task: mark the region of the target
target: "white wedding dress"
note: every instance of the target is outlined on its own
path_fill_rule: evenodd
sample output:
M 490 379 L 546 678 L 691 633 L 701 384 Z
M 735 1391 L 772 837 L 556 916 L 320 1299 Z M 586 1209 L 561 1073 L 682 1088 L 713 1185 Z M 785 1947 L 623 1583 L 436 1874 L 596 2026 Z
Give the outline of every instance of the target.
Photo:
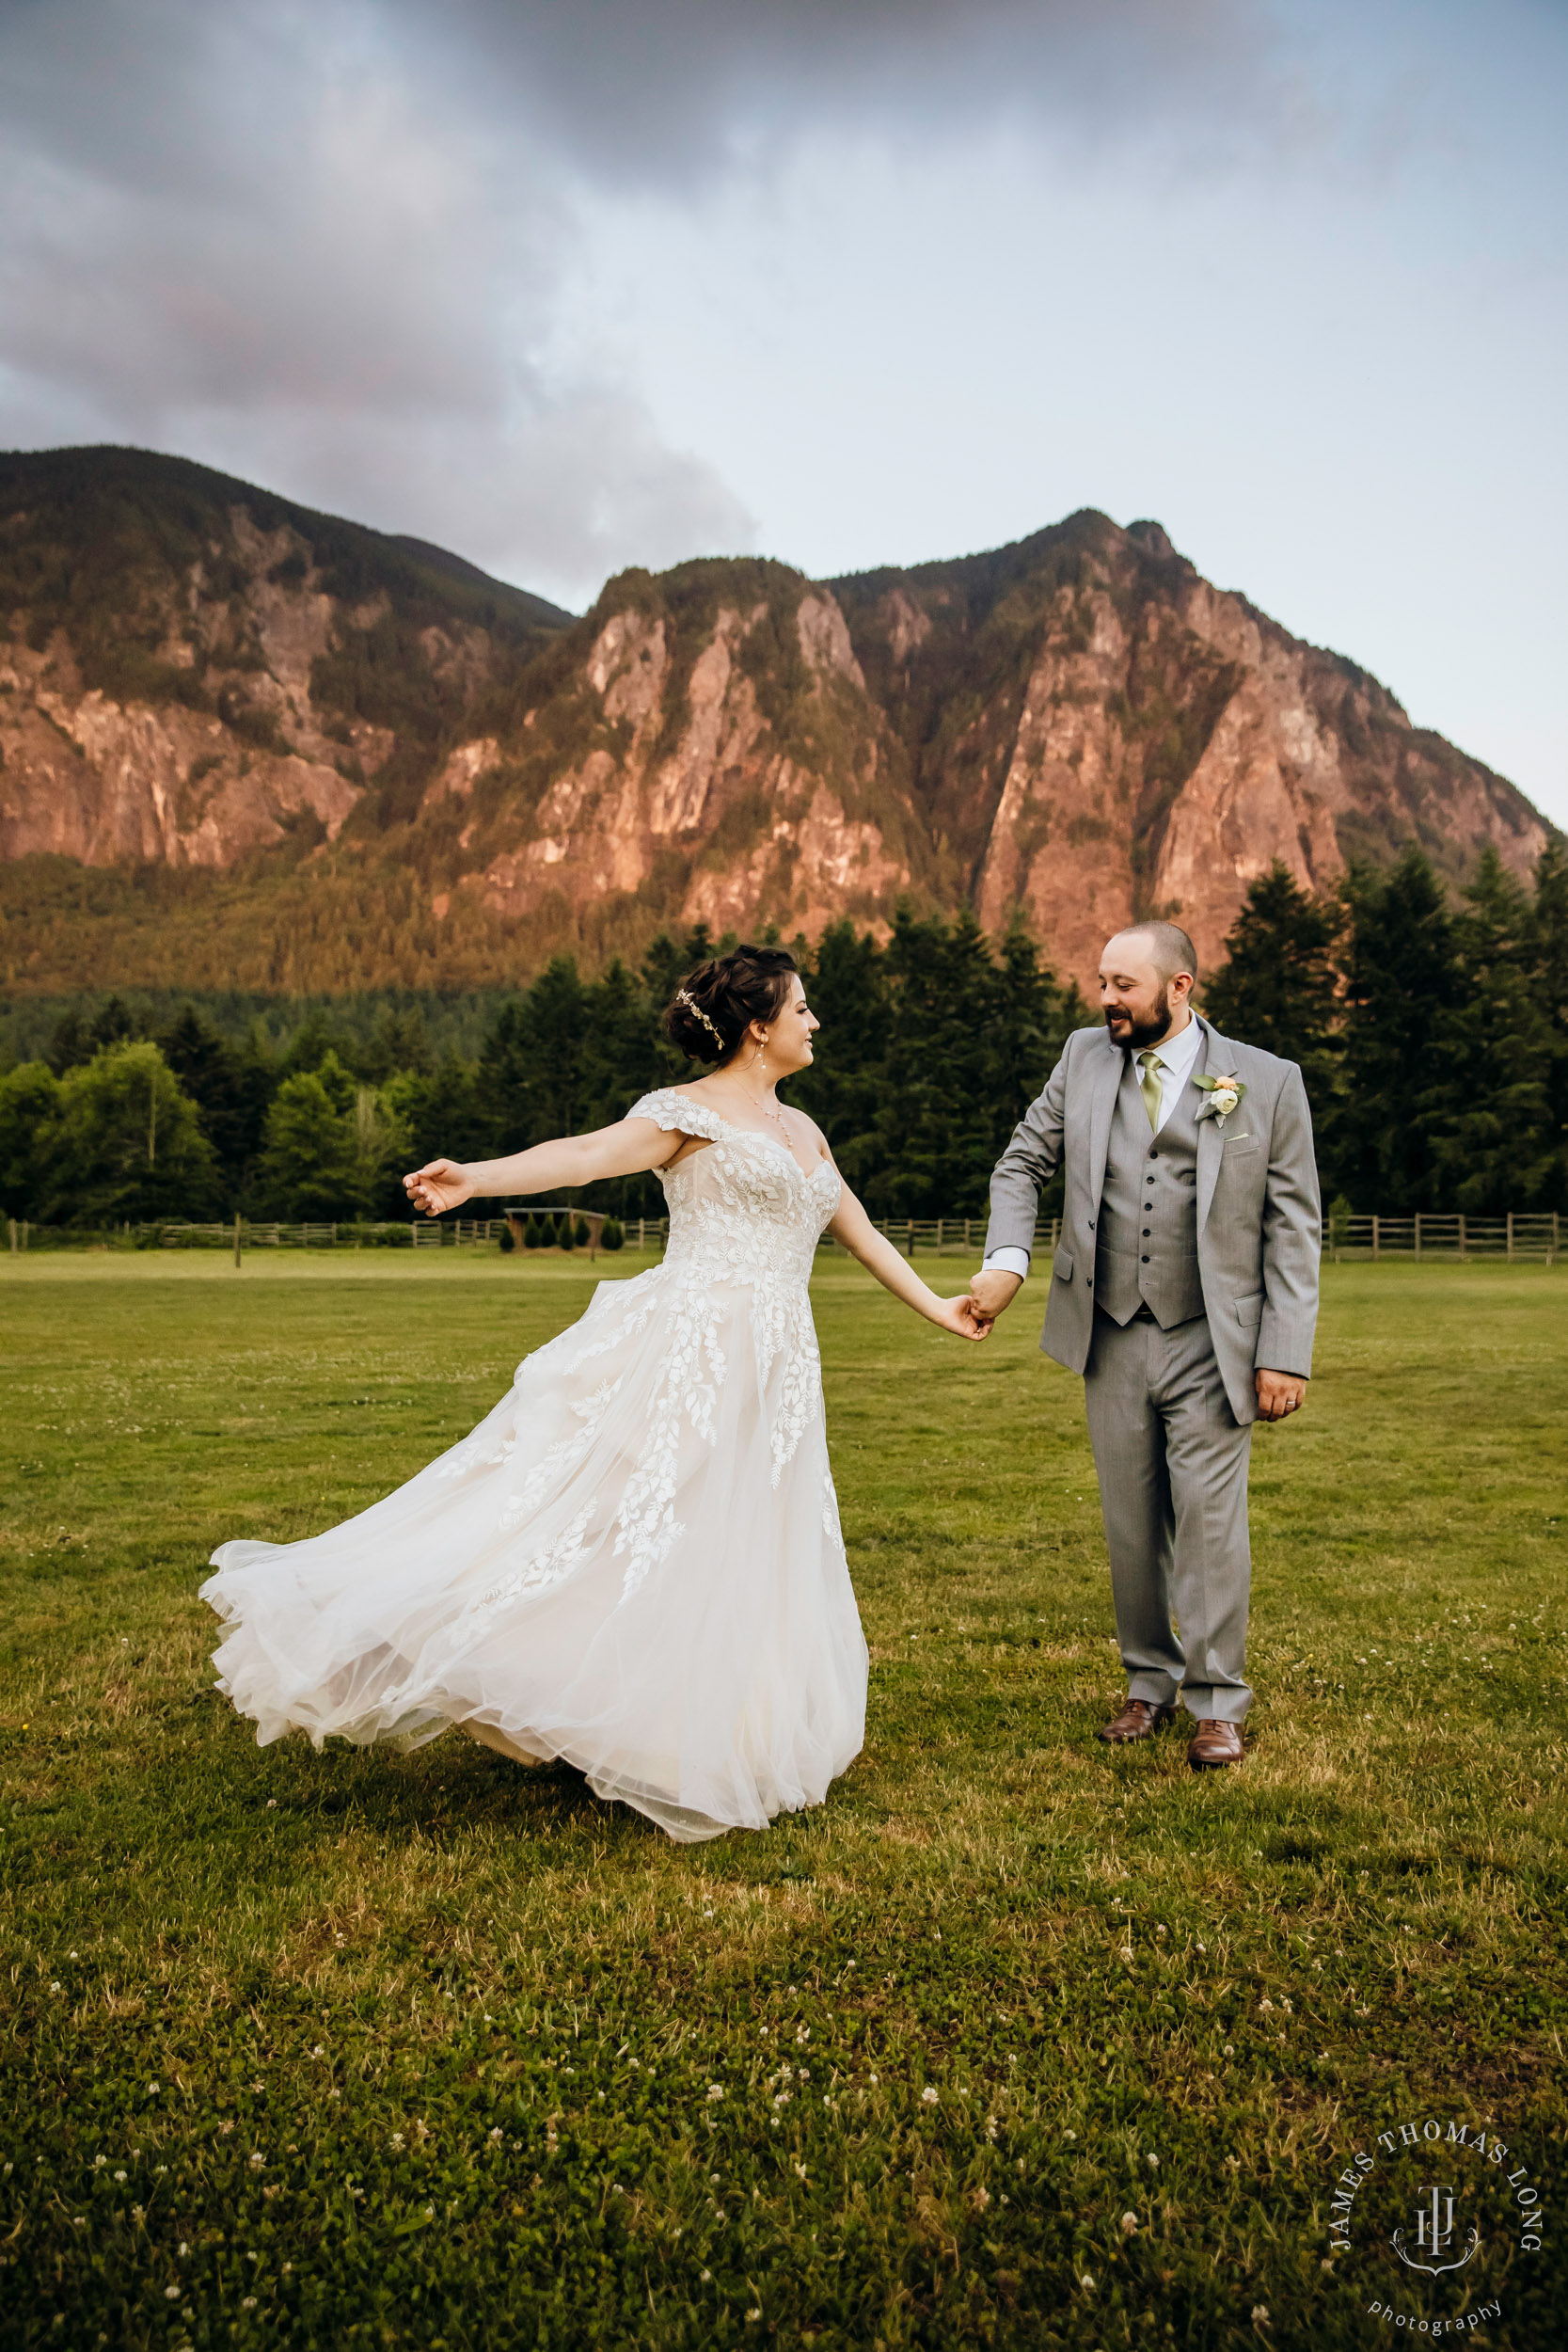
M 827 1449 L 819 1362 L 807 1289 L 817 1237 L 837 1208 L 840 1180 L 826 1162 L 806 1175 L 784 1144 L 738 1128 L 669 1089 L 643 1097 L 630 1113 L 706 1141 L 662 1177 L 671 1216 L 663 1263 L 635 1279 L 600 1283 L 583 1319 L 522 1361 L 509 1392 L 469 1437 L 355 1519 L 291 1546 L 235 1540 L 218 1549 L 202 1593 L 225 1621 L 218 1684 L 268 1743 L 288 1731 L 416 1746 L 454 1724 L 522 1759 L 565 1758 L 599 1796 L 634 1805 L 677 1840 L 697 1840 L 818 1803 L 863 1746 L 868 1657 L 847 1565 Z

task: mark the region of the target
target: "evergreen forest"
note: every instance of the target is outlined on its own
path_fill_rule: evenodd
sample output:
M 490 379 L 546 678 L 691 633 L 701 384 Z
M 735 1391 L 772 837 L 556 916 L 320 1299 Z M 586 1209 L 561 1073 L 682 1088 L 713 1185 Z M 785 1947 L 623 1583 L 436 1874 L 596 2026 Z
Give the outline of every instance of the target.
M 38 1004 L 13 999 L 0 1032 L 0 1214 L 30 1223 L 85 1228 L 233 1217 L 340 1220 L 407 1219 L 401 1173 L 431 1157 L 486 1158 L 615 1120 L 648 1088 L 698 1075 L 660 1037 L 660 1013 L 683 973 L 720 945 L 701 930 L 657 938 L 637 966 L 614 961 L 594 977 L 562 956 L 515 993 L 312 1001 L 111 995 L 55 1008 L 42 1035 Z M 1255 884 L 1199 1004 L 1221 1031 L 1300 1062 L 1312 1102 L 1324 1196 L 1356 1211 L 1497 1214 L 1568 1207 L 1568 851 L 1552 843 L 1527 889 L 1488 850 L 1457 899 L 1418 848 L 1384 869 L 1354 869 L 1333 898 L 1311 898 L 1279 866 Z M 950 922 L 902 911 L 883 945 L 843 923 L 797 951 L 822 1032 L 816 1060 L 787 1090 L 823 1127 L 845 1176 L 878 1218 L 981 1216 L 990 1169 L 1017 1118 L 1044 1083 L 1070 1029 L 1099 1018 L 1021 928 L 992 942 L 966 914 Z M 663 1212 L 654 1178 L 597 1186 L 576 1204 L 624 1216 Z

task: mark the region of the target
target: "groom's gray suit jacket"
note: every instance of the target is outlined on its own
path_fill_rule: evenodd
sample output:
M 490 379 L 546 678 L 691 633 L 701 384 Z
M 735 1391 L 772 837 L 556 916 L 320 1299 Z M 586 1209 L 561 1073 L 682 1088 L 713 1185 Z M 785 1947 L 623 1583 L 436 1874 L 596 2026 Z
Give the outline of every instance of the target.
M 1256 1420 L 1255 1368 L 1308 1376 L 1317 1312 L 1322 1217 L 1309 1111 L 1300 1068 L 1257 1048 L 1227 1040 L 1202 1021 L 1203 1040 L 1187 1088 L 1200 1075 L 1237 1075 L 1248 1089 L 1225 1122 L 1206 1117 L 1196 1129 L 1196 1251 L 1203 1306 L 1225 1390 L 1238 1422 Z M 1065 1163 L 1065 1208 L 1061 1242 L 1054 1259 L 1041 1348 L 1072 1372 L 1086 1370 L 1093 1338 L 1097 1234 L 1114 1114 L 1127 1057 L 1102 1025 L 1073 1033 L 1046 1086 L 1022 1118 L 992 1175 L 987 1248 L 1033 1247 L 1038 1191 Z

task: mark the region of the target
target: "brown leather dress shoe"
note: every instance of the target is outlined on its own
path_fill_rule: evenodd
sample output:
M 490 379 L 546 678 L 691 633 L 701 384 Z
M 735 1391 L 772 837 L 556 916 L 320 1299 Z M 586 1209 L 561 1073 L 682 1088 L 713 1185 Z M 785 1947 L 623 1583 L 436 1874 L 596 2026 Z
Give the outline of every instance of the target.
M 1188 1747 L 1188 1761 L 1196 1770 L 1228 1766 L 1243 1759 L 1243 1748 L 1240 1725 L 1232 1722 L 1205 1718 L 1199 1722 Z
M 1130 1697 L 1117 1715 L 1098 1733 L 1098 1739 L 1110 1743 L 1128 1743 L 1148 1738 L 1175 1715 L 1174 1705 L 1162 1706 Z

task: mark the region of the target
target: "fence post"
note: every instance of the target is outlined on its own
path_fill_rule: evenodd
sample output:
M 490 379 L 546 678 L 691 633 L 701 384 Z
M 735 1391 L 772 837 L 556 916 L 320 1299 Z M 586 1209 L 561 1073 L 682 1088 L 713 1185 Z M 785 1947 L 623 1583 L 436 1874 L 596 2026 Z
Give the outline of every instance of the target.
M 942 1253 L 943 1238 L 943 1230 L 944 1220 L 939 1216 L 936 1222 L 936 1247 L 938 1254 Z
M 1506 1257 L 1509 1262 L 1513 1262 L 1513 1254 L 1514 1219 L 1513 1212 L 1508 1212 L 1506 1221 Z
M 234 1264 L 237 1269 L 242 1265 L 241 1214 L 236 1210 L 233 1226 L 233 1244 Z
M 1560 1213 L 1554 1212 L 1551 1218 L 1552 1232 L 1548 1263 L 1556 1264 L 1560 1245 Z
M 1414 1220 L 1414 1251 L 1416 1259 L 1419 1261 L 1421 1253 L 1421 1219 L 1420 1213 L 1416 1213 Z
M 1459 1255 L 1461 1262 L 1465 1262 L 1466 1255 L 1466 1220 L 1465 1213 L 1460 1213 L 1458 1216 L 1459 1237 Z
M 912 1263 L 914 1254 L 914 1222 L 911 1216 L 908 1221 L 907 1254 Z
M 8 1218 L 8 1228 L 9 1248 L 12 1255 L 18 1254 L 18 1235 L 17 1221 L 13 1218 Z
M 1378 1259 L 1380 1252 L 1380 1217 L 1375 1212 L 1371 1218 L 1372 1230 L 1372 1254 L 1374 1261 Z

